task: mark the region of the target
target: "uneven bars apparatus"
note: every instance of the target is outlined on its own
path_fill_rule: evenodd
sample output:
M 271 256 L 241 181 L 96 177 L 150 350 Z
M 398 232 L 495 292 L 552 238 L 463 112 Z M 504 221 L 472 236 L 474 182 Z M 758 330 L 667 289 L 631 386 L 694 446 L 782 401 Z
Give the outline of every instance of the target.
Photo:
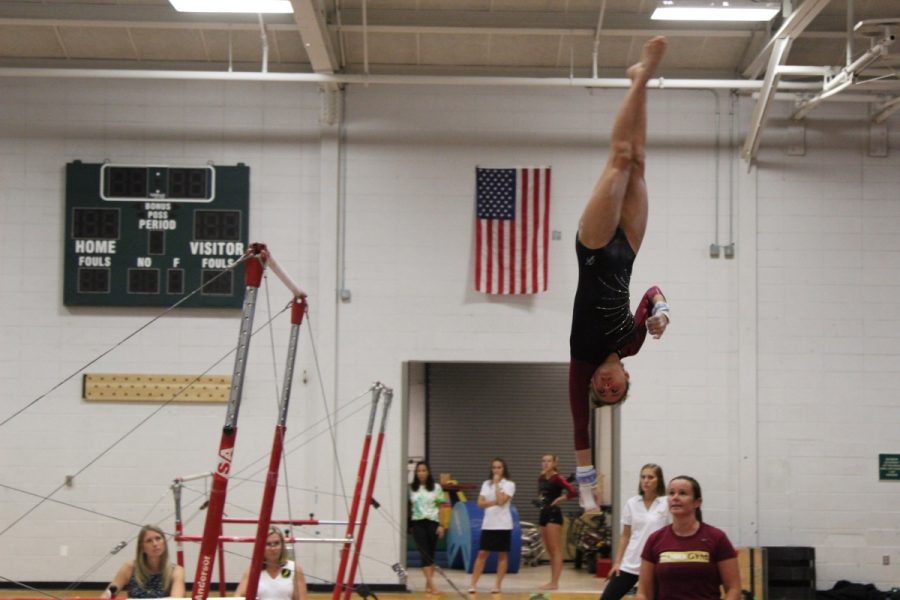
M 245 273 L 246 289 L 230 396 L 220 446 L 216 471 L 176 479 L 172 487 L 176 505 L 176 534 L 178 563 L 184 565 L 183 541 L 201 541 L 201 546 L 192 594 L 193 600 L 206 600 L 209 592 L 210 574 L 215 562 L 214 551 L 219 552 L 220 594 L 225 597 L 224 542 L 255 542 L 246 598 L 255 598 L 268 530 L 272 522 L 303 525 L 316 524 L 343 524 L 345 521 L 326 521 L 314 519 L 288 520 L 272 520 L 271 515 L 282 452 L 299 329 L 306 307 L 305 295 L 283 270 L 263 244 L 253 243 L 248 251 L 250 258 Z M 259 520 L 223 518 L 225 498 L 236 436 L 238 416 L 258 290 L 266 265 L 293 293 L 291 321 L 292 325 L 284 384 Z M 371 503 L 393 390 L 377 382 L 372 389 L 372 404 L 350 517 L 347 522 L 347 533 L 343 539 L 315 538 L 300 539 L 290 536 L 287 542 L 343 542 L 339 573 L 334 589 L 336 598 L 342 586 L 350 545 L 354 540 L 355 527 L 359 527 L 359 538 L 353 558 L 345 597 L 350 598 Z M 213 477 L 203 536 L 184 536 L 181 510 L 181 487 L 185 481 L 207 477 Z M 361 522 L 355 521 L 365 476 L 378 400 L 383 392 L 386 396 Z M 250 523 L 257 522 L 257 536 L 222 536 L 222 523 Z
M 222 520 L 237 431 L 237 422 L 241 401 L 244 377 L 258 292 L 267 262 L 278 277 L 293 293 L 295 305 L 305 306 L 305 295 L 285 273 L 270 255 L 265 244 L 252 243 L 246 255 L 245 278 L 246 286 L 230 393 L 219 449 L 217 466 L 213 476 L 213 482 L 208 503 L 204 530 L 192 592 L 192 600 L 204 600 L 208 597 L 211 573 L 215 563 L 215 553 L 217 549 L 220 556 L 219 572 L 221 582 L 224 587 L 224 552 L 222 534 Z M 292 306 L 292 324 L 295 310 Z M 285 413 L 286 406 L 279 410 Z M 276 440 L 279 431 L 276 427 Z
M 177 543 L 177 565 L 184 567 L 183 542 L 202 542 L 204 536 L 194 535 L 185 535 L 182 514 L 181 493 L 184 483 L 195 480 L 214 477 L 214 472 L 204 472 L 196 474 L 178 477 L 174 481 L 171 487 L 175 504 L 175 534 L 172 539 Z M 326 526 L 349 525 L 349 520 L 337 520 L 315 519 L 311 513 L 309 519 L 270 519 L 269 524 L 312 525 L 322 525 Z M 301 543 L 347 543 L 348 538 L 344 537 L 336 538 L 301 538 L 293 536 L 286 536 L 285 541 L 292 544 Z M 256 543 L 256 536 L 230 536 L 220 535 L 217 540 L 219 544 L 226 543 Z M 222 524 L 259 524 L 259 519 L 222 517 Z M 224 597 L 226 582 L 224 576 L 220 571 L 220 591 Z M 357 521 L 353 524 L 359 526 L 361 522 Z
M 338 572 L 332 594 L 332 600 L 339 600 L 341 593 L 345 593 L 345 599 L 349 598 L 353 590 L 354 578 L 367 523 L 368 509 L 371 503 L 377 469 L 383 442 L 387 416 L 393 394 L 393 390 L 377 382 L 372 389 L 372 403 L 358 471 L 345 539 L 342 549 Z M 373 460 L 373 465 L 369 475 L 369 480 L 362 517 L 359 523 L 359 534 L 354 536 L 364 479 L 366 475 L 374 425 L 379 399 L 383 392 L 386 398 L 382 416 L 382 420 Z M 345 585 L 344 579 L 348 562 L 350 547 L 354 542 L 356 536 L 355 549 L 350 567 L 350 572 Z

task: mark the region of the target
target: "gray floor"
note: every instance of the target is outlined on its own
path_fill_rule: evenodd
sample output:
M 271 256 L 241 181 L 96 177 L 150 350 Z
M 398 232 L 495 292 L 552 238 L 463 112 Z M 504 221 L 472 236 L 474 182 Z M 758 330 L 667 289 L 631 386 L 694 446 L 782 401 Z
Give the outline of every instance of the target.
M 502 592 L 537 592 L 539 587 L 550 580 L 550 568 L 547 564 L 535 567 L 521 566 L 517 574 L 509 574 L 503 579 Z M 596 578 L 584 569 L 575 570 L 572 563 L 565 563 L 558 592 L 588 593 L 598 596 L 607 582 L 602 578 Z M 463 594 L 467 591 L 471 576 L 462 570 L 444 568 L 443 572 Z M 407 588 L 412 592 L 425 592 L 424 576 L 420 568 L 410 568 L 408 572 Z M 488 595 L 494 584 L 495 574 L 484 574 L 479 581 L 478 586 L 479 594 Z M 445 594 L 455 593 L 453 589 L 440 574 L 435 573 L 435 586 Z

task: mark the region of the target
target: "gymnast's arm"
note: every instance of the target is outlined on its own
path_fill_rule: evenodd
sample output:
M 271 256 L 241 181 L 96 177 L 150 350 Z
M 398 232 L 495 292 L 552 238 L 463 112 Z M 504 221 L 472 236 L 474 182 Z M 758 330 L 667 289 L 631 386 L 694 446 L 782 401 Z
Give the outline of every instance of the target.
M 659 339 L 663 334 L 669 323 L 669 309 L 665 297 L 659 287 L 653 286 L 645 292 L 635 312 L 635 326 L 634 335 L 619 351 L 620 357 L 632 356 L 638 353 L 644 342 L 648 331 L 654 339 Z

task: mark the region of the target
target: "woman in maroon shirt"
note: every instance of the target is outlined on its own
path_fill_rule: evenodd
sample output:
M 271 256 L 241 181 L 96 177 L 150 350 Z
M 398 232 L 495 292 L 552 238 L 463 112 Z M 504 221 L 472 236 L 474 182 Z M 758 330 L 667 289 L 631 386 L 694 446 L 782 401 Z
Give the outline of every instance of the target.
M 690 476 L 680 476 L 671 480 L 667 489 L 668 503 L 673 523 L 654 532 L 647 541 L 643 552 L 636 600 L 720 600 L 720 586 L 724 587 L 724 600 L 740 600 L 740 576 L 736 552 L 724 532 L 703 522 L 701 513 L 702 495 L 699 483 Z

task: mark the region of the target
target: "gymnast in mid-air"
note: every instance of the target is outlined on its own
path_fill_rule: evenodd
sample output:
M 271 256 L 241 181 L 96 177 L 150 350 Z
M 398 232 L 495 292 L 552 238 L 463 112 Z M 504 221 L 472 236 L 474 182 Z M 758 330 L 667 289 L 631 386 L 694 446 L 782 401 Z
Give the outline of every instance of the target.
M 576 252 L 579 263 L 579 278 L 574 303 L 570 342 L 569 397 L 573 419 L 580 504 L 587 511 L 597 511 L 601 491 L 593 463 L 589 427 L 592 407 L 622 403 L 628 392 L 630 377 L 620 359 L 637 354 L 648 332 L 654 338 L 661 337 L 669 322 L 669 308 L 660 288 L 653 286 L 645 293 L 634 314 L 631 313 L 629 288 L 632 266 L 643 239 L 648 219 L 648 199 L 644 175 L 647 116 L 646 105 L 646 84 L 653 76 L 665 52 L 667 42 L 665 37 L 654 37 L 644 45 L 640 61 L 627 70 L 631 85 L 615 119 L 611 135 L 608 159 L 580 219 L 576 241 Z

